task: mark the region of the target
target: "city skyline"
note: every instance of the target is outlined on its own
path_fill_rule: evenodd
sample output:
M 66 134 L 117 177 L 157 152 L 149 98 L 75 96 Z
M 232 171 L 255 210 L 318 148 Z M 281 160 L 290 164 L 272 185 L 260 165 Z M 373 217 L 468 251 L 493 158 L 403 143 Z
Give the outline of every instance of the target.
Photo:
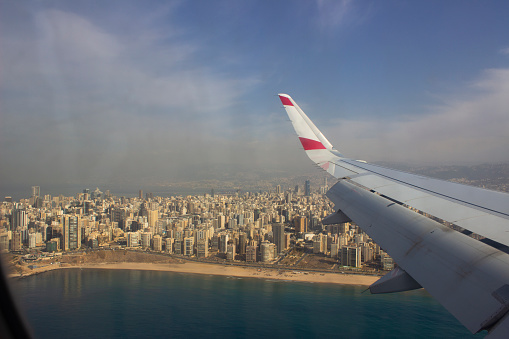
M 213 194 L 161 197 L 149 192 L 144 197 L 141 189 L 137 197 L 122 197 L 113 195 L 108 191 L 86 189 L 72 196 L 40 194 L 39 186 L 32 186 L 32 196 L 16 201 L 7 198 L 1 205 L 0 216 L 0 250 L 5 253 L 9 251 L 15 255 L 29 253 L 22 258 L 29 263 L 41 263 L 30 268 L 48 267 L 47 260 L 71 252 L 101 249 L 151 250 L 152 252 L 198 259 L 204 262 L 231 262 L 260 263 L 281 268 L 335 270 L 351 266 L 360 273 L 376 274 L 381 270 L 391 270 L 392 262 L 386 267 L 384 260 L 387 256 L 356 224 L 322 225 L 321 219 L 332 212 L 331 205 L 323 193 L 328 189 L 326 185 L 303 191 L 298 187 L 282 190 L 278 184 L 272 192 Z M 342 248 L 348 245 L 349 260 L 343 257 Z M 351 247 L 354 258 L 350 259 Z
M 355 154 L 367 161 L 388 160 L 430 164 L 455 163 L 506 162 L 509 124 L 507 90 L 509 86 L 509 42 L 506 37 L 508 3 L 487 4 L 457 2 L 410 4 L 346 1 L 282 2 L 274 3 L 224 1 L 209 3 L 150 1 L 142 5 L 131 1 L 108 3 L 55 1 L 50 3 L 4 2 L 0 14 L 2 124 L 0 134 L 2 184 L 21 185 L 29 181 L 44 187 L 64 182 L 84 185 L 128 182 L 141 186 L 146 180 L 176 182 L 200 179 L 215 179 L 238 173 L 295 175 L 312 172 L 313 167 L 302 154 L 290 128 L 285 121 L 276 94 L 285 91 L 301 102 L 303 108 L 315 117 L 318 126 L 345 155 Z

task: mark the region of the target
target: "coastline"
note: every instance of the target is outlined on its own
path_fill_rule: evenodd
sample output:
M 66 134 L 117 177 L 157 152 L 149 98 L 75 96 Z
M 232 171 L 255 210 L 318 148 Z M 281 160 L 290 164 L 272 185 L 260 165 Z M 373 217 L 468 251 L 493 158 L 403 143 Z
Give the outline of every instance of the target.
M 11 275 L 11 277 L 16 277 L 20 278 L 57 269 L 79 268 L 88 269 L 109 269 L 163 271 L 170 272 L 240 277 L 245 278 L 256 278 L 315 283 L 328 283 L 346 285 L 354 285 L 369 286 L 381 277 L 377 276 L 372 276 L 352 274 L 344 274 L 321 272 L 316 272 L 293 270 L 282 270 L 239 266 L 202 263 L 193 262 L 175 263 L 151 263 L 129 262 L 119 262 L 117 263 L 92 263 L 77 265 L 54 265 L 36 268 L 32 269 L 28 274 L 20 275 Z

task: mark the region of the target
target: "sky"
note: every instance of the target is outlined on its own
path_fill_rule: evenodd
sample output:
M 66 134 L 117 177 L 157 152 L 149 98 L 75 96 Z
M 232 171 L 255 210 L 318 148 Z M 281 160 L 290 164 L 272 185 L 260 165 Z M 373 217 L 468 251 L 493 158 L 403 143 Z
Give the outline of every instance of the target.
M 509 162 L 509 3 L 505 1 L 339 1 L 128 1 L 24 1 L 4 0 L 0 4 L 0 186 L 77 184 L 84 185 L 161 183 L 251 177 L 299 175 L 316 171 L 300 145 L 276 94 L 289 93 L 341 153 L 356 159 L 435 165 Z

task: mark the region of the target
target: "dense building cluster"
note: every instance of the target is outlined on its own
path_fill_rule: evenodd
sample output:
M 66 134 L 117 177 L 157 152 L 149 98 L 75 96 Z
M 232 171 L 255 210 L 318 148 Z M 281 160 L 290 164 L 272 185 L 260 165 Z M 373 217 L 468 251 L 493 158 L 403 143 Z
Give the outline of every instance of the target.
M 77 250 L 82 248 L 119 247 L 136 248 L 198 258 L 214 257 L 220 259 L 254 262 L 272 263 L 282 258 L 289 249 L 299 249 L 306 252 L 337 258 L 339 265 L 358 267 L 381 256 L 385 269 L 391 268 L 392 262 L 369 237 L 352 223 L 322 226 L 321 219 L 333 212 L 332 204 L 323 194 L 324 186 L 316 193 L 311 191 L 309 182 L 305 182 L 304 193 L 297 187 L 291 190 L 284 190 L 278 185 L 273 192 L 221 194 L 207 194 L 199 196 L 183 196 L 161 197 L 140 191 L 138 197 L 117 197 L 97 189 L 93 191 L 85 190 L 73 197 L 41 195 L 39 187 L 33 186 L 31 198 L 14 202 L 8 198 L 2 203 L 0 213 L 0 249 L 16 252 L 53 252 Z

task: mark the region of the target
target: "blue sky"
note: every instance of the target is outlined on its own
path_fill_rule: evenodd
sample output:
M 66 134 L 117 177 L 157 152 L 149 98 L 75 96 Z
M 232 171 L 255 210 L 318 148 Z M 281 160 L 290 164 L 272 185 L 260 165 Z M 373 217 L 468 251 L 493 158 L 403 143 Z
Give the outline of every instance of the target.
M 241 173 L 290 175 L 313 172 L 313 167 L 300 147 L 276 94 L 281 92 L 290 94 L 338 149 L 348 156 L 374 162 L 382 160 L 428 164 L 475 163 L 509 161 L 509 20 L 509 3 L 502 1 L 437 1 L 415 2 L 390 1 L 3 1 L 0 7 L 0 168 L 3 183 L 51 185 L 61 183 L 97 184 L 118 182 L 147 183 L 222 178 Z

